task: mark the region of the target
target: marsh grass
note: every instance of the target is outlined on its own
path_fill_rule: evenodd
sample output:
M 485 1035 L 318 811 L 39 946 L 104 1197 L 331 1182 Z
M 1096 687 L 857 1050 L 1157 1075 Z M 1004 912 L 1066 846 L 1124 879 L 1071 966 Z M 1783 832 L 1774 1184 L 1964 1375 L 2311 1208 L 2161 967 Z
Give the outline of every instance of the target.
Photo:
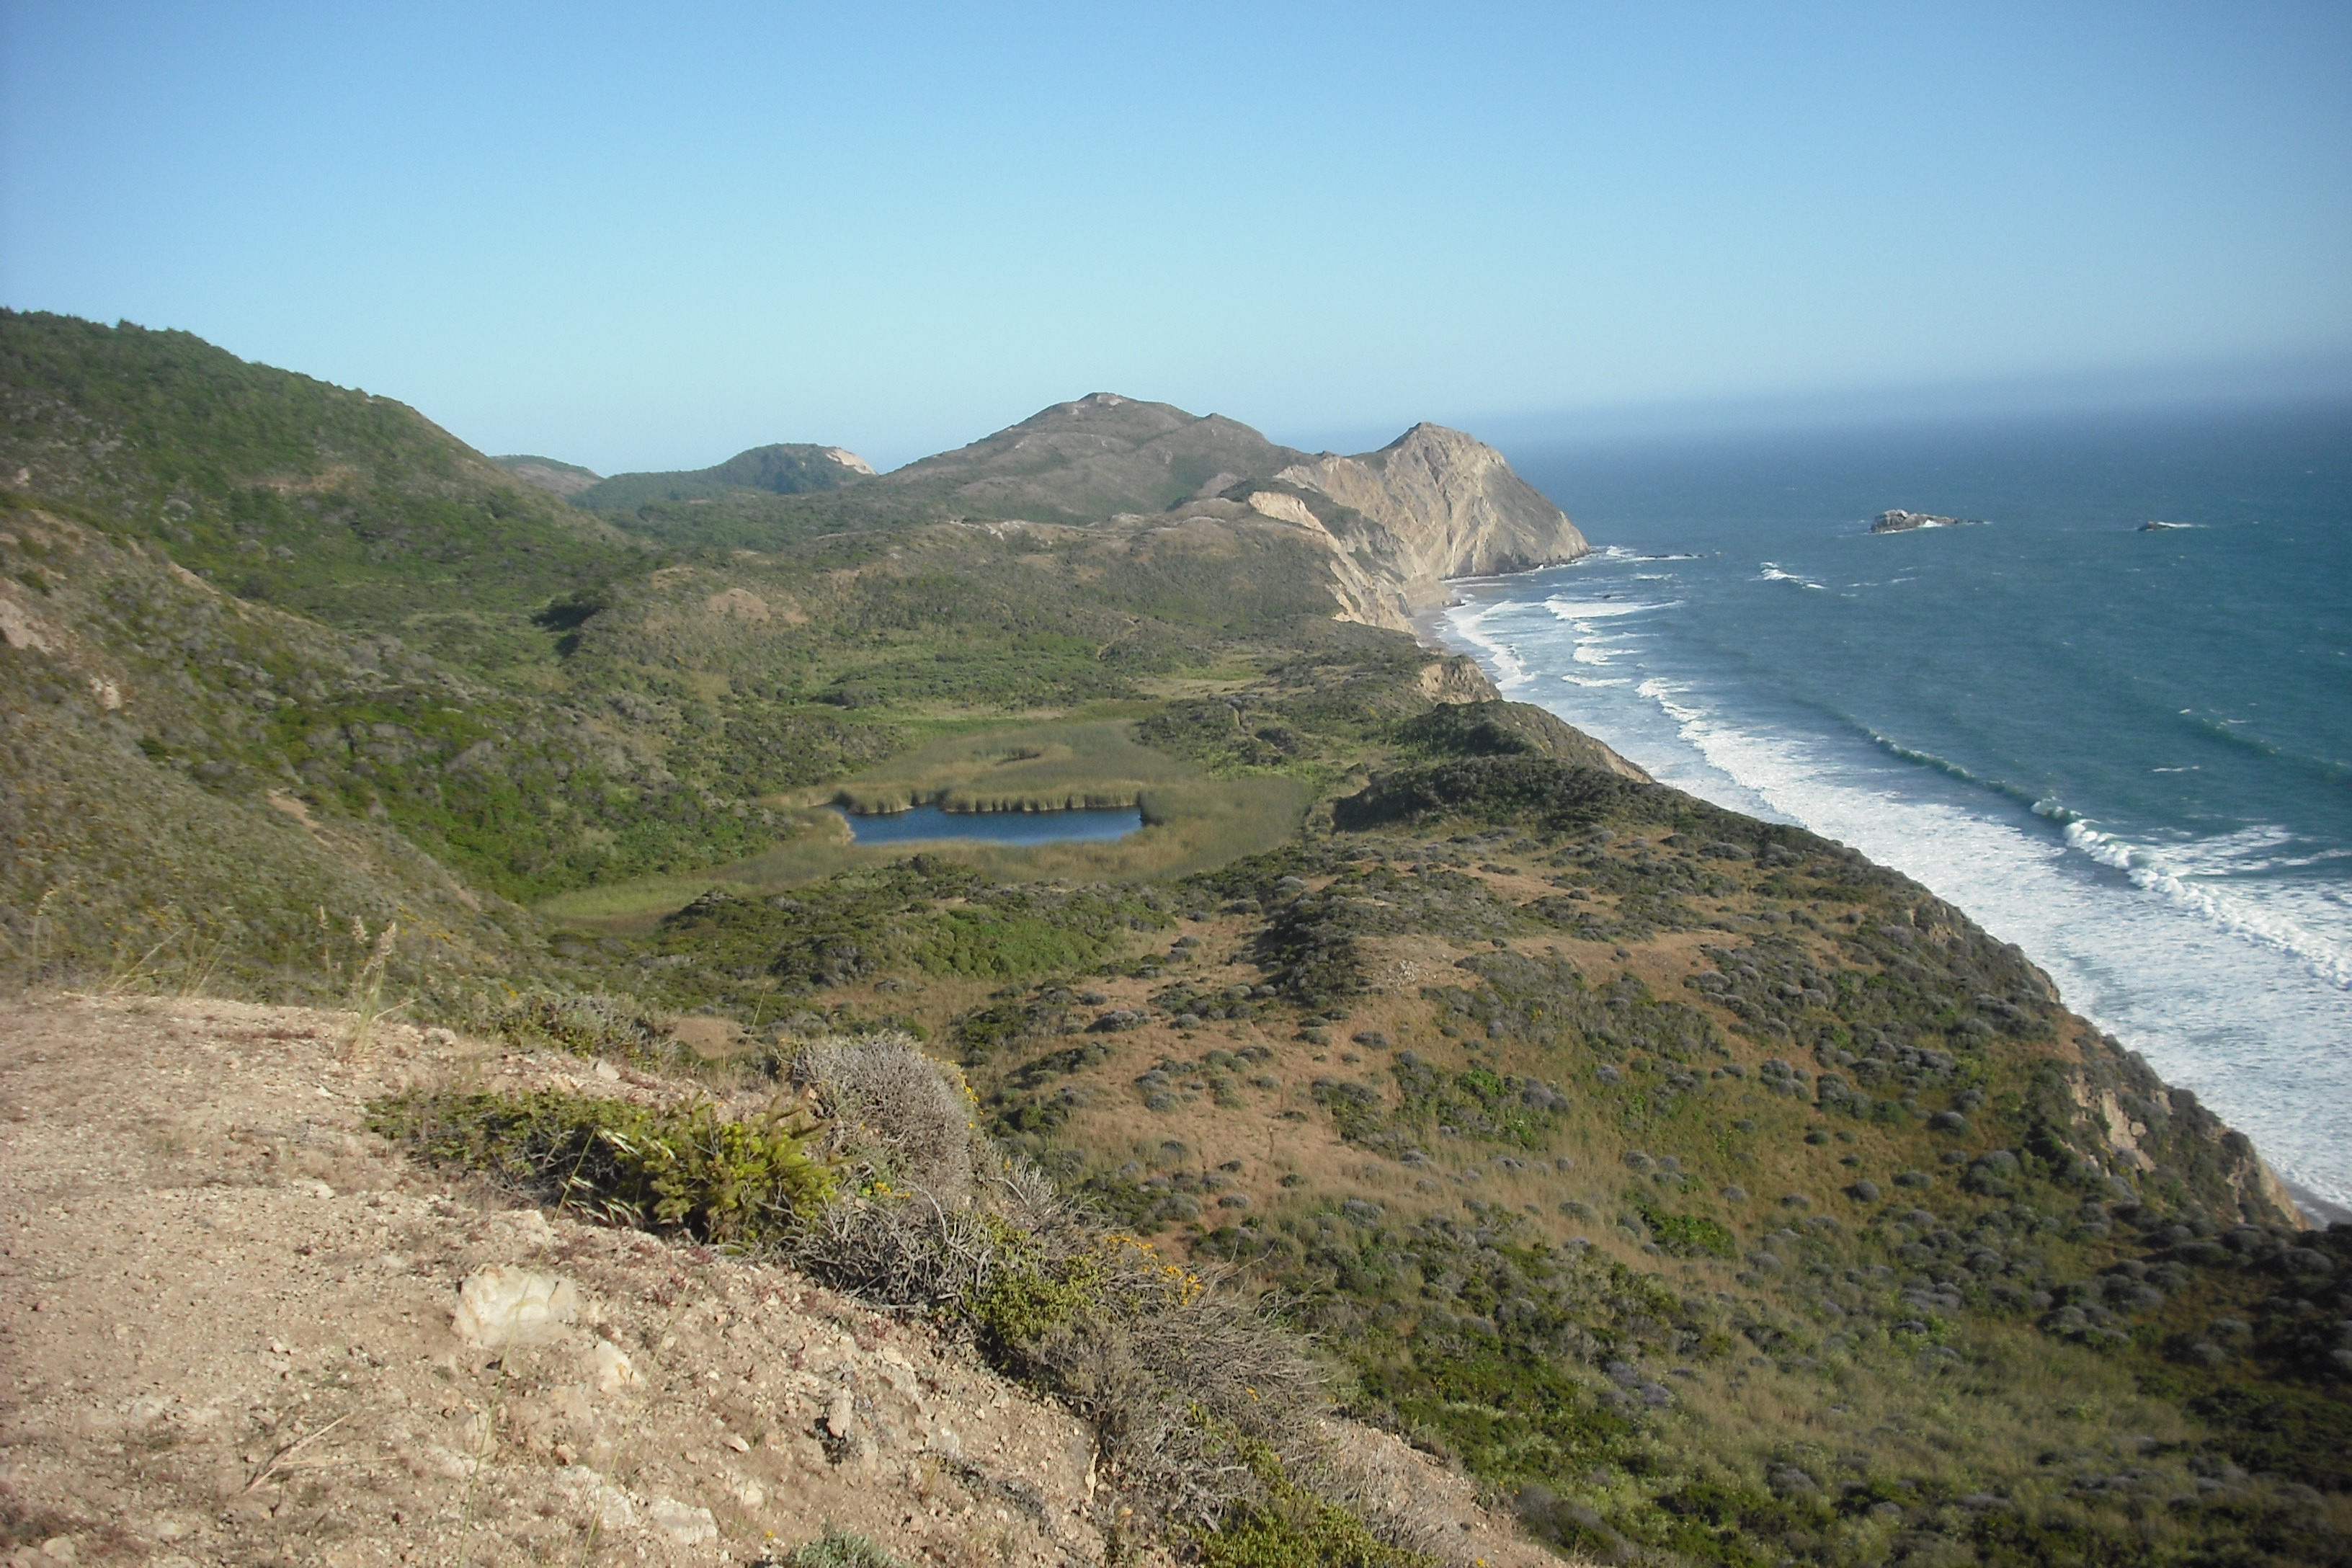
M 1127 721 L 1099 721 L 1014 727 L 939 740 L 832 786 L 831 799 L 857 812 L 893 812 L 929 803 L 961 811 L 1037 810 L 1136 805 L 1146 790 L 1197 780 L 1200 772 L 1178 757 L 1137 744 Z
M 824 810 L 802 814 L 810 826 L 788 840 L 753 858 L 695 872 L 587 889 L 551 898 L 537 908 L 550 921 L 603 932 L 636 934 L 713 889 L 743 898 L 769 897 L 843 871 L 881 866 L 919 854 L 959 861 L 991 878 L 1009 881 L 1098 882 L 1174 879 L 1272 848 L 1294 833 L 1309 799 L 1306 786 L 1286 777 L 1253 777 L 1154 785 L 1139 793 L 1146 826 L 1118 841 L 1009 847 L 952 839 L 878 847 L 854 845 L 838 818 Z

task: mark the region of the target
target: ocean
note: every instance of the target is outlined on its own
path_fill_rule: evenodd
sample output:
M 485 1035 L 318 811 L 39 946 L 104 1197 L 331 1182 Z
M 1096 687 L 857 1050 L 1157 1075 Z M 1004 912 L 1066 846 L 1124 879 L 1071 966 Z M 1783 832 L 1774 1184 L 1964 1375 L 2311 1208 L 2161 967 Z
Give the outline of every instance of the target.
M 2331 406 L 1606 444 L 1518 442 L 1507 452 L 1518 470 L 1573 516 L 1597 549 L 1585 562 L 1540 573 L 1464 583 L 1433 630 L 1481 662 L 1509 698 L 1538 703 L 1608 742 L 1665 782 L 1738 810 L 1802 825 L 1907 873 L 2032 955 L 2079 1010 L 2247 1134 L 2315 1215 L 2352 1218 L 2352 407 Z M 1872 536 L 1867 520 L 1891 507 L 1980 521 L 1959 526 Z

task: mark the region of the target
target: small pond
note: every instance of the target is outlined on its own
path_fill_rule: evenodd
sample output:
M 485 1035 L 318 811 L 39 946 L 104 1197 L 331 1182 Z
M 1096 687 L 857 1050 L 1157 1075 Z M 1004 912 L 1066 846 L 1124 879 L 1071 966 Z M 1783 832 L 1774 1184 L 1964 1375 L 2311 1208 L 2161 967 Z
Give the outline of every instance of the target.
M 947 812 L 935 805 L 921 805 L 898 813 L 862 815 L 834 808 L 847 822 L 857 844 L 888 844 L 942 839 L 975 840 L 1014 846 L 1063 842 L 1118 840 L 1139 830 L 1142 825 L 1139 807 L 1042 811 Z

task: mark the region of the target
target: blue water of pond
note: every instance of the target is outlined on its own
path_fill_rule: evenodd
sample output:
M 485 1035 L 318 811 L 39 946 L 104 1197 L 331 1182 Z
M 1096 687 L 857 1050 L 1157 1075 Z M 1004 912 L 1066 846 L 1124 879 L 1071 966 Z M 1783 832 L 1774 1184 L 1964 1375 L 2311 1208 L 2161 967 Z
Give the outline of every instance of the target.
M 858 844 L 890 844 L 944 839 L 971 840 L 1017 846 L 1074 841 L 1093 842 L 1118 840 L 1139 830 L 1142 825 L 1139 807 L 993 812 L 950 812 L 925 805 L 898 813 L 867 815 L 839 811 Z

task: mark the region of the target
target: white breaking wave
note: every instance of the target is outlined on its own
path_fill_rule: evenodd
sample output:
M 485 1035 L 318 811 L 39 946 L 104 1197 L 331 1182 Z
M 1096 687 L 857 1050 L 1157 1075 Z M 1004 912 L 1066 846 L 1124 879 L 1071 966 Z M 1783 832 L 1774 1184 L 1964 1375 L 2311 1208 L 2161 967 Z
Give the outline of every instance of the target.
M 2352 988 L 2352 947 L 2301 927 L 2297 922 L 2254 908 L 2251 902 L 2193 879 L 2199 873 L 2166 854 L 2095 829 L 2087 819 L 2075 818 L 2063 826 L 2067 843 L 2096 861 L 2125 873 L 2135 885 L 2196 913 L 2221 929 L 2302 961 L 2314 975 L 2339 987 Z
M 1767 562 L 1760 564 L 1759 580 L 1794 583 L 1802 588 L 1818 591 L 1826 591 L 1824 584 L 1784 570 L 1773 563 Z
M 1597 547 L 1569 565 L 1600 565 L 1635 562 L 1668 562 L 1703 559 L 1699 553 L 1685 552 L 1640 552 L 1621 545 L 1612 544 Z
M 1555 597 L 1544 600 L 1544 606 L 1561 620 L 1574 622 L 1620 617 L 1679 607 L 1682 601 L 1644 602 L 1610 601 L 1598 602 L 1568 600 Z
M 1507 690 L 1531 683 L 1535 679 L 1513 647 L 1485 633 L 1482 624 L 1492 615 L 1507 606 L 1507 601 L 1498 601 L 1480 610 L 1465 606 L 1448 614 L 1447 620 L 1454 631 L 1491 660 L 1489 673 L 1499 689 Z

